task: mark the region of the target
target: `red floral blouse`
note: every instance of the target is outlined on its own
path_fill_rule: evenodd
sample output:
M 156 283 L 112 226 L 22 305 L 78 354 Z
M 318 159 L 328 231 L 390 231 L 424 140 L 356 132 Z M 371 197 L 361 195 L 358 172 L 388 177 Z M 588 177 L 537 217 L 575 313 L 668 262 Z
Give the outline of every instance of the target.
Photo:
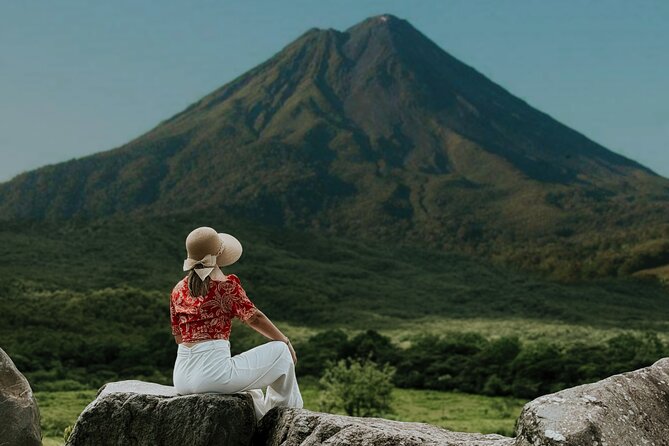
M 191 296 L 188 287 L 188 278 L 186 277 L 175 285 L 171 294 L 170 308 L 172 335 L 181 335 L 183 342 L 208 339 L 228 339 L 231 331 L 231 321 L 234 316 L 245 322 L 255 313 L 256 308 L 247 296 L 237 276 L 229 273 L 224 281 L 210 280 L 208 295 L 195 297 Z

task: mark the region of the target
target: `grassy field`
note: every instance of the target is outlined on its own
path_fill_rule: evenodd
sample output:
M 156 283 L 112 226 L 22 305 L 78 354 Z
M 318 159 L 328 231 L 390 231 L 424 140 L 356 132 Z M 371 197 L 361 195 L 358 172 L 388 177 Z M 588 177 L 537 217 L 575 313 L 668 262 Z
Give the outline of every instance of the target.
M 40 411 L 43 440 L 43 445 L 47 446 L 64 445 L 63 437 L 64 429 L 69 425 L 73 425 L 81 411 L 94 399 L 98 389 L 93 390 L 71 391 L 39 392 L 35 392 L 35 396 L 37 400 Z
M 393 413 L 387 414 L 383 418 L 405 421 L 423 422 L 458 431 L 491 433 L 495 432 L 512 436 L 515 421 L 520 412 L 525 401 L 513 398 L 480 396 L 460 393 L 404 389 L 394 389 Z M 44 446 L 64 445 L 63 432 L 66 427 L 74 424 L 79 414 L 95 397 L 97 390 L 40 392 L 35 393 L 40 410 Z M 319 411 L 318 399 L 319 393 L 316 381 L 306 376 L 300 383 L 306 409 Z
M 399 346 L 404 348 L 410 345 L 409 339 L 418 334 L 439 334 L 474 332 L 482 335 L 489 339 L 493 339 L 505 336 L 517 336 L 521 341 L 530 342 L 552 341 L 568 345 L 578 341 L 596 344 L 614 336 L 624 333 L 639 334 L 647 331 L 636 328 L 632 329 L 620 327 L 600 327 L 581 324 L 525 318 L 492 319 L 480 318 L 450 318 L 438 316 L 430 316 L 422 318 L 407 320 L 397 320 L 385 328 L 381 328 L 376 331 L 388 337 Z M 297 342 L 304 341 L 321 330 L 320 328 L 303 326 L 280 320 L 273 321 L 288 337 Z M 664 329 L 656 326 L 658 336 L 665 342 L 669 342 L 669 321 Z M 350 329 L 345 329 L 352 337 L 366 329 Z M 265 342 L 262 336 L 252 336 L 256 342 Z M 238 323 L 236 330 L 249 330 Z
M 655 277 L 665 284 L 669 284 L 669 265 L 664 266 L 637 271 L 634 275 L 641 277 L 648 276 Z
M 439 426 L 450 430 L 466 432 L 499 433 L 505 435 L 512 436 L 515 422 L 522 408 L 526 401 L 520 399 L 507 397 L 492 397 L 454 392 L 394 388 L 393 396 L 392 412 L 383 416 L 384 418 L 402 421 L 423 422 Z M 311 379 L 302 379 L 300 382 L 306 409 L 319 411 L 319 394 L 317 382 Z

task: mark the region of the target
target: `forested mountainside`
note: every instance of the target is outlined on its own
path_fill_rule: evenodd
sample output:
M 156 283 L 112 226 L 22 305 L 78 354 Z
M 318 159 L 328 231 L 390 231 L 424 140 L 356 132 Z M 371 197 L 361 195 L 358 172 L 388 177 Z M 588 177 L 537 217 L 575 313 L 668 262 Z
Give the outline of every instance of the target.
M 343 31 L 311 28 L 265 62 L 253 68 L 122 147 L 28 172 L 0 185 L 0 218 L 7 220 L 94 218 L 120 214 L 165 215 L 175 210 L 196 212 L 206 208 L 276 226 L 313 229 L 328 234 L 409 243 L 478 255 L 549 272 L 559 277 L 582 277 L 624 274 L 669 263 L 669 181 L 634 161 L 614 153 L 536 109 L 443 50 L 405 20 L 389 15 L 371 17 Z

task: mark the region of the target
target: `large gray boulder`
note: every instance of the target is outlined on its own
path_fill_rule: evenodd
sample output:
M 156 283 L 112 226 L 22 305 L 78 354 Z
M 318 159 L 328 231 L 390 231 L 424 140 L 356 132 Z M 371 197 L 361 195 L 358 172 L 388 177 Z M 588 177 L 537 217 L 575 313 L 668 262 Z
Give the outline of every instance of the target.
M 15 446 L 37 446 L 41 445 L 40 417 L 36 399 L 26 378 L 17 368 L 9 356 L 0 347 L 0 445 Z
M 82 412 L 67 443 L 71 446 L 94 445 L 235 445 L 276 446 L 357 445 L 380 446 L 400 445 L 491 446 L 669 446 L 669 358 L 665 358 L 646 368 L 613 376 L 598 382 L 568 389 L 538 398 L 525 405 L 517 423 L 518 436 L 514 439 L 494 434 L 481 434 L 453 432 L 429 424 L 337 415 L 293 408 L 276 407 L 267 412 L 256 424 L 252 396 L 248 394 L 205 394 L 178 396 L 173 387 L 135 381 L 124 381 L 108 384 L 99 391 L 96 399 Z
M 105 384 L 98 392 L 96 399 L 87 406 L 77 419 L 66 445 L 71 446 L 104 446 L 111 445 L 156 446 L 183 446 L 250 445 L 255 431 L 256 418 L 251 395 L 246 393 L 232 394 L 207 393 L 179 396 L 173 387 L 133 380 Z
M 309 410 L 283 407 L 276 407 L 269 410 L 259 421 L 256 435 L 254 441 L 254 446 L 314 446 L 323 444 L 330 446 L 346 445 L 387 446 L 401 445 L 406 446 L 420 445 L 469 446 L 510 446 L 514 444 L 514 439 L 495 434 L 478 434 L 454 432 L 425 423 L 394 421 L 380 418 L 354 417 L 315 412 Z
M 598 382 L 575 387 L 537 398 L 524 406 L 517 425 L 517 446 L 542 445 L 577 446 L 618 446 L 669 445 L 669 358 L 663 358 L 651 366 L 634 371 L 612 376 Z

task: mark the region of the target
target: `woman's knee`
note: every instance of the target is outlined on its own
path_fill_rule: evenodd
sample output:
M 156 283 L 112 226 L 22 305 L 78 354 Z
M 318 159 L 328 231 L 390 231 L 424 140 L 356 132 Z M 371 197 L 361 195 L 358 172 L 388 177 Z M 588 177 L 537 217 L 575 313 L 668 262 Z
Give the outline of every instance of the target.
M 273 341 L 271 342 L 278 343 L 276 348 L 280 351 L 279 355 L 280 357 L 284 357 L 286 356 L 291 358 L 292 361 L 292 356 L 289 349 L 288 344 L 282 341 Z
M 277 347 L 276 348 L 288 350 L 288 346 L 287 343 L 284 342 L 279 340 L 274 340 L 269 342 L 272 344 Z

